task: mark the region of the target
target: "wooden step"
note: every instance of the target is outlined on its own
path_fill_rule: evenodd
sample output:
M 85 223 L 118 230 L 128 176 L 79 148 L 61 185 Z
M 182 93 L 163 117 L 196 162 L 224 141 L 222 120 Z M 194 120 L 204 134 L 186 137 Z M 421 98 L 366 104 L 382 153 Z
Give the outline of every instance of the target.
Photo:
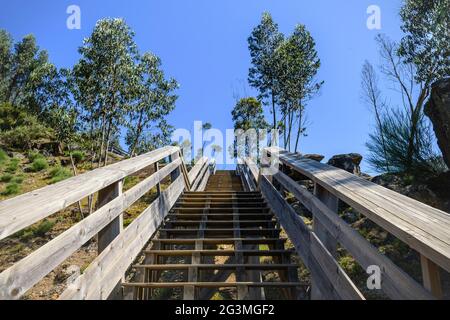
M 225 244 L 223 245 L 230 244 L 234 244 L 237 240 L 245 244 L 257 244 L 280 243 L 284 243 L 288 240 L 285 238 L 202 238 L 199 239 L 195 238 L 173 238 L 169 239 L 165 238 L 163 239 L 153 239 L 152 242 L 155 243 L 157 242 L 163 244 L 194 244 L 199 241 L 205 244 Z
M 291 268 L 299 268 L 301 265 L 289 264 L 272 264 L 267 263 L 263 264 L 167 264 L 139 265 L 135 265 L 132 267 L 137 269 L 156 270 L 186 270 L 190 268 L 197 268 L 200 270 L 234 270 L 238 268 L 249 270 L 271 270 L 269 271 L 285 270 Z
M 294 252 L 290 250 L 206 250 L 208 249 L 200 250 L 191 250 L 187 249 L 185 250 L 144 250 L 144 254 L 154 254 L 160 256 L 190 256 L 193 254 L 199 254 L 203 256 L 233 256 L 238 253 L 247 256 L 276 256 L 289 255 Z
M 212 288 L 239 287 L 239 286 L 258 287 L 303 287 L 308 285 L 306 283 L 298 282 L 160 282 L 138 283 L 132 283 L 127 282 L 121 284 L 125 287 L 146 288 L 175 288 L 189 286 L 195 287 Z

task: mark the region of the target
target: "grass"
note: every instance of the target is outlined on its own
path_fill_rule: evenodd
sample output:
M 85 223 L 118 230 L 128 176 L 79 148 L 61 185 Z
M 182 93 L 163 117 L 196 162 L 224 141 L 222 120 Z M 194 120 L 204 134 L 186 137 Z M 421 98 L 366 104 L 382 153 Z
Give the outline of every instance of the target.
M 85 153 L 83 151 L 75 150 L 77 151 L 73 151 L 71 154 L 73 158 L 75 163 L 79 163 L 83 161 L 85 158 Z
M 27 155 L 28 158 L 31 164 L 33 162 L 37 159 L 45 159 L 45 157 L 41 154 L 38 152 L 33 151 L 29 151 Z
M 4 150 L 0 149 L 0 164 L 2 164 L 6 162 L 9 158 L 7 154 Z
M 48 168 L 48 164 L 46 160 L 47 159 L 41 158 L 37 158 L 32 162 L 31 166 L 31 170 L 34 172 L 39 172 L 43 170 Z
M 12 174 L 16 172 L 19 166 L 20 160 L 18 159 L 12 158 L 14 159 L 10 159 L 10 160 L 6 168 L 5 167 L 5 172 L 10 173 Z
M 72 175 L 71 171 L 69 169 L 61 167 L 62 166 L 57 166 L 52 169 L 49 174 L 50 174 L 50 183 L 53 184 L 64 180 L 71 177 Z
M 0 181 L 4 183 L 6 183 L 10 182 L 13 178 L 14 177 L 13 175 L 9 173 L 7 173 L 3 174 L 0 178 Z
M 16 233 L 15 236 L 19 238 L 23 241 L 26 242 L 31 239 L 37 237 L 43 237 L 54 227 L 55 223 L 55 221 L 47 219 L 46 219 L 35 225 L 28 228 L 22 230 Z
M 8 196 L 12 195 L 16 195 L 17 194 L 20 192 L 20 185 L 16 183 L 12 182 L 7 184 L 5 189 L 2 193 L 2 195 Z
M 24 177 L 22 176 L 16 176 L 12 178 L 11 182 L 18 184 L 22 184 L 24 180 Z

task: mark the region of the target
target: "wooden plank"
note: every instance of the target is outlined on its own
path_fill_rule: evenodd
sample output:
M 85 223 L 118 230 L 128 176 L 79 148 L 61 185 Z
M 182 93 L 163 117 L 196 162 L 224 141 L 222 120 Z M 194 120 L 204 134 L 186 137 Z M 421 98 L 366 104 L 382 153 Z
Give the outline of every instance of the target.
M 94 193 L 118 181 L 123 179 L 127 176 L 147 167 L 179 150 L 177 147 L 165 147 L 135 158 L 130 159 L 102 168 L 91 171 L 63 181 L 19 196 L 11 199 L 0 202 L 0 240 L 49 216 Z
M 289 264 L 277 264 L 273 263 L 257 264 L 250 264 L 246 263 L 242 264 L 237 264 L 232 264 L 162 264 L 158 265 L 156 264 L 138 265 L 134 265 L 133 268 L 141 269 L 158 270 L 185 270 L 191 267 L 195 267 L 202 270 L 217 270 L 222 269 L 233 270 L 241 267 L 247 270 L 279 270 L 293 268 L 299 268 L 301 265 Z
M 175 168 L 179 165 L 179 160 L 166 166 L 162 169 L 118 197 L 110 201 L 95 212 L 54 239 L 38 249 L 0 274 L 0 299 L 17 299 L 41 279 L 55 268 L 112 221 L 127 208 L 131 205 L 152 188 Z
M 204 191 L 208 182 L 208 181 L 210 177 L 210 169 L 208 164 L 206 167 L 206 171 L 202 179 L 202 180 L 198 186 L 197 191 Z
M 107 226 L 99 231 L 97 238 L 98 253 L 101 253 L 123 230 L 123 215 L 121 212 L 117 217 L 112 220 Z M 98 202 L 100 207 L 105 205 L 114 199 L 119 197 L 122 195 L 123 181 L 119 181 L 99 191 Z
M 288 203 L 281 196 L 269 181 L 266 176 L 261 176 L 260 181 L 260 189 L 288 236 L 295 248 L 297 253 L 303 262 L 310 271 L 315 279 L 321 279 L 319 289 L 326 299 L 337 298 L 352 297 L 358 300 L 362 295 L 346 275 L 344 271 L 337 264 L 338 272 L 333 274 L 328 274 L 329 268 L 323 268 L 331 265 L 328 255 L 332 256 L 304 223 L 301 219 Z M 340 288 L 346 292 L 337 292 L 334 287 L 336 284 L 340 284 Z M 313 252 L 311 238 L 316 242 Z
M 200 169 L 199 173 L 195 179 L 191 187 L 192 192 L 193 191 L 199 191 L 198 188 L 199 186 L 202 182 L 208 168 L 208 162 L 206 159 L 206 161 L 202 163 L 202 167 Z
M 160 197 L 156 200 L 123 231 L 89 266 L 82 275 L 75 280 L 63 293 L 60 298 L 61 300 L 75 299 L 79 300 L 90 299 L 106 299 L 114 288 L 114 284 L 117 283 L 141 251 L 144 246 L 160 225 L 171 208 L 184 189 L 184 182 L 182 177 L 178 177 L 176 181 L 170 185 L 170 187 L 163 192 Z
M 207 157 L 203 157 L 198 160 L 188 174 L 189 179 L 191 183 L 191 187 L 193 185 L 195 180 L 197 179 L 200 172 L 204 165 L 207 161 Z
M 296 283 L 288 282 L 156 282 L 154 283 L 123 283 L 122 286 L 129 287 L 155 288 L 176 288 L 180 287 L 189 286 L 209 288 L 215 288 L 236 287 L 240 286 L 247 287 L 249 286 L 254 287 L 297 287 L 295 286 L 303 287 L 307 284 L 300 282 L 294 282 Z
M 279 155 L 280 161 L 288 165 L 293 169 L 308 177 L 367 217 L 380 226 L 446 270 L 450 272 L 450 215 L 444 212 L 358 177 L 347 172 L 330 166 L 306 159 L 301 159 L 285 152 Z
M 421 259 L 422 273 L 424 287 L 430 292 L 432 293 L 435 298 L 439 299 L 443 299 L 442 285 L 440 277 L 440 272 L 439 267 L 432 261 L 425 257 L 426 256 L 421 255 Z
M 389 259 L 383 255 L 363 237 L 357 231 L 352 228 L 329 208 L 306 189 L 305 187 L 298 184 L 283 173 L 278 173 L 273 177 L 280 183 L 300 201 L 327 229 L 356 260 L 364 269 L 371 265 L 378 265 L 382 271 L 383 286 L 383 290 L 391 299 L 414 299 L 418 300 L 427 299 L 432 299 L 432 297 L 424 288 L 397 266 Z

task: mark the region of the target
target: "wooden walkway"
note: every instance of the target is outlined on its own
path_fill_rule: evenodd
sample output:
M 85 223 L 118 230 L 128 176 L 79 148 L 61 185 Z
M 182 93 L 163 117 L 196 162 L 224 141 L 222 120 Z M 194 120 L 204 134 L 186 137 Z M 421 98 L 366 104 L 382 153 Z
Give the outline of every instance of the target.
M 205 191 L 184 193 L 169 214 L 159 231 L 158 238 L 154 239 L 145 251 L 145 258 L 142 263 L 134 266 L 139 272 L 133 281 L 122 284 L 127 289 L 132 289 L 127 296 L 136 299 L 159 299 L 167 296 L 188 299 L 209 299 L 215 294 L 238 299 L 264 299 L 265 293 L 264 288 L 273 287 L 284 299 L 295 299 L 299 297 L 298 287 L 304 286 L 298 279 L 297 265 L 291 263 L 291 255 L 295 252 L 285 249 L 286 238 L 280 238 L 281 231 L 276 220 L 259 192 L 244 192 L 240 177 L 233 171 L 219 171 L 209 178 Z M 262 272 L 270 272 L 276 275 L 276 281 L 264 281 Z M 176 288 L 170 292 L 161 293 L 160 288 Z
M 92 239 L 97 245 L 98 254 L 85 270 L 66 286 L 59 299 L 184 299 L 234 298 L 239 299 L 365 299 L 365 290 L 346 273 L 339 261 L 340 252 L 347 252 L 363 270 L 378 266 L 382 293 L 390 299 L 439 299 L 445 296 L 440 275 L 450 272 L 450 215 L 344 171 L 274 147 L 264 149 L 261 165 L 257 165 L 250 159 L 240 159 L 236 172 L 216 171 L 207 158 L 201 158 L 188 172 L 178 147 L 166 147 L 95 170 L 11 199 L 0 202 L 0 241 L 89 197 L 97 199 L 94 212 L 0 273 L 0 299 L 18 299 Z M 397 265 L 339 216 L 340 204 L 346 204 L 403 243 L 416 251 L 420 260 L 421 278 L 413 277 Z M 158 191 L 156 197 L 129 225 L 124 226 L 123 213 L 154 188 Z M 123 189 L 123 179 L 143 171 L 151 173 L 128 191 Z M 312 222 L 307 224 L 286 198 L 287 193 L 292 201 L 294 197 L 312 217 Z M 307 283 L 298 277 L 299 263 L 309 271 L 311 281 Z M 291 249 L 286 250 L 288 241 Z

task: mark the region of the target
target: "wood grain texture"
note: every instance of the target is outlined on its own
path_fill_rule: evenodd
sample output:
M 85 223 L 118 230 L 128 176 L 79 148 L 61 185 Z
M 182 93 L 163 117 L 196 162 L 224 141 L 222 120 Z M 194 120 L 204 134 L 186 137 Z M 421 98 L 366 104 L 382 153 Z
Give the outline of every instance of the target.
M 371 265 L 378 265 L 382 271 L 383 290 L 391 299 L 433 299 L 433 297 L 418 283 L 393 263 L 390 259 L 383 255 L 363 237 L 357 231 L 353 229 L 330 209 L 303 186 L 299 185 L 289 177 L 280 172 L 273 177 L 280 183 L 300 201 L 322 224 L 356 260 L 364 269 Z
M 86 218 L 41 247 L 0 274 L 0 299 L 17 299 L 41 279 L 55 268 L 88 241 L 115 219 L 127 208 L 131 205 L 180 165 L 180 158 L 178 160 L 166 166 L 131 189 L 110 201 Z
M 450 215 L 442 211 L 356 176 L 340 169 L 308 159 L 303 159 L 297 155 L 275 148 L 268 148 L 268 152 L 277 152 L 281 162 L 309 178 L 371 220 L 444 269 L 450 272 Z
M 353 299 L 360 300 L 365 298 L 356 287 L 318 238 L 304 223 L 294 210 L 278 192 L 273 186 L 266 176 L 260 176 L 260 188 L 263 195 L 294 246 L 297 253 L 305 265 L 310 271 L 314 279 L 319 280 L 314 284 L 318 285 L 323 299 Z
M 97 169 L 75 177 L 70 178 L 61 182 L 24 194 L 14 198 L 0 202 L 0 240 L 49 216 L 94 193 L 154 163 L 174 153 L 179 152 L 179 148 L 175 147 L 165 147 L 155 151 L 102 168 Z
M 78 300 L 99 300 L 107 298 L 123 275 L 161 224 L 167 214 L 183 191 L 184 187 L 183 177 L 179 176 L 159 197 L 119 235 L 89 266 L 81 276 L 77 278 L 73 284 L 66 289 L 60 297 L 60 299 L 65 300 L 73 299 Z

